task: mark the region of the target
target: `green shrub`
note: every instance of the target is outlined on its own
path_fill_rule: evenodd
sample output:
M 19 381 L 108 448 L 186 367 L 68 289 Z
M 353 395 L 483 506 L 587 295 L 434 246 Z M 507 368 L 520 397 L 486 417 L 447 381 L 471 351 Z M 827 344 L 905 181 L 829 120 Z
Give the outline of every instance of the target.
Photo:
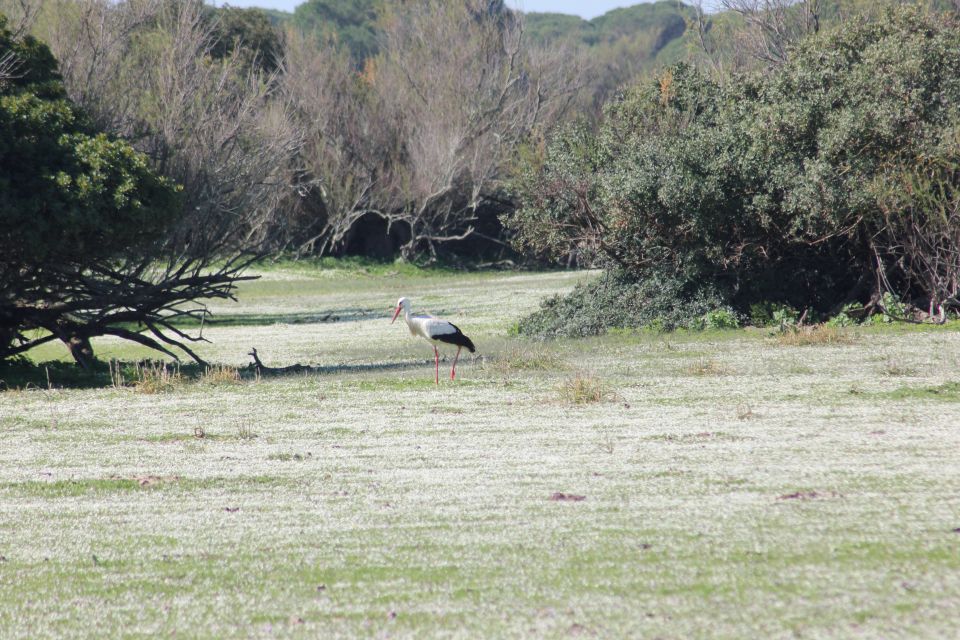
M 723 308 L 710 311 L 702 317 L 705 329 L 729 329 L 738 328 L 740 324 L 737 314 L 733 311 L 727 308 Z
M 608 106 L 597 134 L 579 125 L 562 130 L 520 174 L 516 184 L 521 206 L 506 222 L 522 249 L 559 258 L 596 253 L 618 269 L 621 285 L 650 308 L 587 313 L 590 322 L 648 323 L 677 307 L 689 312 L 690 292 L 703 289 L 717 296 L 718 305 L 781 326 L 797 321 L 789 314 L 752 306 L 772 299 L 817 315 L 854 296 L 863 301 L 878 292 L 857 283 L 885 281 L 905 295 L 926 295 L 900 262 L 878 267 L 878 244 L 896 244 L 880 206 L 880 185 L 903 174 L 902 159 L 923 157 L 954 144 L 960 113 L 960 31 L 954 19 L 913 8 L 895 10 L 876 22 L 851 21 L 801 42 L 783 65 L 765 73 L 714 80 L 688 65 L 677 65 L 655 80 L 630 89 Z M 593 304 L 597 296 L 574 293 L 583 304 Z M 892 203 L 885 210 L 900 211 L 903 203 Z M 879 277 L 867 279 L 863 275 L 880 270 Z M 672 283 L 665 290 L 649 283 Z
M 705 315 L 723 306 L 721 296 L 707 288 L 693 287 L 674 277 L 656 274 L 637 283 L 620 271 L 611 269 L 589 283 L 578 285 L 571 294 L 563 297 L 555 296 L 544 301 L 540 309 L 519 322 L 518 330 L 521 335 L 540 337 L 579 337 L 603 334 L 609 328 L 648 328 L 656 330 L 671 330 L 677 328 L 702 328 Z M 718 312 L 718 321 L 724 314 Z
M 858 303 L 848 303 L 842 308 L 840 312 L 828 320 L 827 326 L 838 328 L 848 327 L 857 324 L 857 320 L 849 314 L 855 309 L 862 309 L 862 305 Z

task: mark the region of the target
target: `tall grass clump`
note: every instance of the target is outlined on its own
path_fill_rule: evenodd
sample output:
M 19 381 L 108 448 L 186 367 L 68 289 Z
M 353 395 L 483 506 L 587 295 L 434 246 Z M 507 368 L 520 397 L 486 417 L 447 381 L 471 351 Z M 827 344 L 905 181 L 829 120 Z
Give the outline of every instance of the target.
M 214 365 L 206 368 L 200 376 L 199 382 L 203 384 L 213 385 L 236 384 L 241 382 L 241 376 L 239 370 L 235 367 L 224 365 Z
M 596 403 L 613 399 L 616 395 L 604 381 L 593 375 L 581 371 L 561 382 L 558 389 L 561 400 L 567 403 L 576 405 Z
M 111 381 L 113 388 L 122 388 L 131 387 L 136 393 L 154 394 L 172 391 L 181 386 L 185 383 L 185 379 L 181 372 L 179 363 L 170 364 L 158 361 L 154 362 L 148 361 L 135 363 L 131 366 L 125 366 L 118 361 L 110 361 L 109 367 Z

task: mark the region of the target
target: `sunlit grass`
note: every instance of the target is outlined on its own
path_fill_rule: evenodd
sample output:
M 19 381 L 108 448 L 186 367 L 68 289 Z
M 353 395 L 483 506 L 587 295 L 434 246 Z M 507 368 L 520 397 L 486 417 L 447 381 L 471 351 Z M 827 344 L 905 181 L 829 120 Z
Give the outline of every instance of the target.
M 646 637 L 951 637 L 959 621 L 960 557 L 957 552 L 960 434 L 951 420 L 960 363 L 960 332 L 858 330 L 854 342 L 812 341 L 795 350 L 770 338 L 766 330 L 662 334 L 630 332 L 590 339 L 535 343 L 508 336 L 510 325 L 548 294 L 568 289 L 585 274 L 357 274 L 331 278 L 282 266 L 240 290 L 240 304 L 215 309 L 246 319 L 229 326 L 205 326 L 201 353 L 213 366 L 136 367 L 145 356 L 112 339 L 96 343 L 98 354 L 120 354 L 123 383 L 114 385 L 106 365 L 84 377 L 66 363 L 0 372 L 12 390 L 0 393 L 0 637 L 10 637 Z M 431 345 L 388 321 L 398 295 L 455 321 L 478 345 L 477 358 L 461 357 L 455 382 L 448 379 L 453 350 L 444 349 L 440 385 L 435 384 Z M 315 364 L 317 373 L 255 378 L 245 369 L 253 346 L 268 365 Z M 136 393 L 139 379 L 160 386 L 177 370 L 181 379 L 155 393 Z M 371 312 L 327 322 L 322 315 L 354 309 Z

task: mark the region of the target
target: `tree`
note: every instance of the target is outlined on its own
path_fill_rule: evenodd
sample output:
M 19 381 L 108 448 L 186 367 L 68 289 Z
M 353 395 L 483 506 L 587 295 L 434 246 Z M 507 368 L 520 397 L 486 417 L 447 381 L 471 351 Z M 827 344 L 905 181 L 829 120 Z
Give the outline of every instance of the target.
M 275 28 L 266 12 L 260 9 L 252 8 L 247 9 L 225 5 L 212 11 L 209 19 L 213 26 L 214 41 L 210 49 L 210 55 L 213 59 L 220 60 L 229 58 L 238 52 L 245 69 L 255 68 L 267 74 L 275 72 L 282 61 L 283 49 L 280 32 Z
M 172 324 L 182 316 L 203 317 L 202 305 L 188 303 L 202 297 L 230 297 L 248 258 L 240 254 L 215 254 L 187 257 L 166 240 L 169 230 L 183 223 L 180 189 L 151 169 L 147 158 L 123 141 L 97 131 L 90 119 L 69 100 L 50 49 L 31 37 L 15 38 L 0 14 L 0 59 L 10 60 L 5 78 L 0 81 L 0 252 L 5 257 L 0 264 L 0 361 L 52 340 L 63 340 L 78 363 L 88 367 L 94 359 L 90 338 L 109 334 L 130 340 L 175 357 L 172 346 L 201 361 L 183 341 L 196 340 Z M 216 257 L 226 258 L 218 267 L 212 264 Z M 137 324 L 150 332 L 149 336 L 137 330 Z
M 265 30 L 260 14 L 219 10 L 213 14 L 200 1 L 136 0 L 114 3 L 91 0 L 46 0 L 42 5 L 33 31 L 41 35 L 59 60 L 68 95 L 93 118 L 96 125 L 129 141 L 137 150 L 146 154 L 155 170 L 176 180 L 183 188 L 183 215 L 176 231 L 182 250 L 205 255 L 242 247 L 256 252 L 272 244 L 274 230 L 284 227 L 289 203 L 302 187 L 298 154 L 304 139 L 288 106 L 278 94 L 279 72 L 266 73 L 261 64 L 251 66 L 251 50 L 241 46 L 223 49 L 223 34 L 233 32 L 231 15 L 251 18 Z M 244 45 L 240 34 L 234 44 Z
M 526 45 L 521 22 L 499 2 L 450 3 L 430 0 L 385 10 L 380 26 L 383 36 L 380 55 L 368 60 L 361 73 L 356 72 L 349 57 L 334 45 L 315 52 L 307 41 L 294 39 L 288 58 L 286 88 L 312 137 L 306 154 L 312 172 L 322 183 L 323 221 L 308 242 L 323 251 L 340 248 L 359 220 L 374 217 L 402 238 L 404 256 L 426 255 L 435 259 L 439 246 L 479 235 L 476 223 L 484 207 L 503 208 L 503 181 L 516 148 L 559 117 L 578 87 L 579 60 L 560 49 L 552 53 Z

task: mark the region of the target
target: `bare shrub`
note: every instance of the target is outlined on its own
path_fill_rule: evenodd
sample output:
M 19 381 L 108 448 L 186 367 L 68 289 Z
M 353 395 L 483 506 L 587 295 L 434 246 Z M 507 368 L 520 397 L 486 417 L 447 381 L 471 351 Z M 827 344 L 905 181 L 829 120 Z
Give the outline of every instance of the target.
M 317 51 L 312 43 L 292 35 L 288 50 L 285 89 L 298 108 L 309 136 L 304 155 L 310 172 L 321 180 L 319 223 L 301 247 L 321 253 L 342 249 L 356 223 L 367 215 L 381 219 L 389 231 L 400 229 L 405 257 L 423 253 L 435 256 L 438 245 L 475 236 L 478 213 L 483 206 L 504 206 L 502 184 L 517 147 L 564 113 L 579 85 L 579 59 L 565 51 L 530 48 L 525 41 L 521 21 L 498 5 L 476 0 L 459 3 L 431 0 L 387 7 L 381 17 L 382 51 L 358 73 L 350 56 L 331 43 Z
M 779 65 L 787 60 L 788 51 L 791 46 L 809 34 L 819 32 L 823 8 L 820 0 L 720 0 L 719 4 L 722 8 L 736 13 L 745 21 L 745 27 L 736 33 L 736 49 L 745 52 L 766 64 Z
M 183 217 L 169 239 L 182 253 L 204 255 L 261 246 L 280 213 L 281 204 L 296 187 L 296 158 L 303 139 L 287 106 L 277 98 L 277 78 L 246 63 L 239 50 L 214 58 L 217 43 L 216 26 L 198 0 L 173 3 L 162 0 L 132 0 L 116 3 L 94 0 L 50 0 L 42 4 L 35 32 L 49 44 L 58 61 L 70 97 L 88 112 L 99 126 L 131 141 L 137 149 L 147 154 L 158 171 L 175 179 L 184 189 Z

